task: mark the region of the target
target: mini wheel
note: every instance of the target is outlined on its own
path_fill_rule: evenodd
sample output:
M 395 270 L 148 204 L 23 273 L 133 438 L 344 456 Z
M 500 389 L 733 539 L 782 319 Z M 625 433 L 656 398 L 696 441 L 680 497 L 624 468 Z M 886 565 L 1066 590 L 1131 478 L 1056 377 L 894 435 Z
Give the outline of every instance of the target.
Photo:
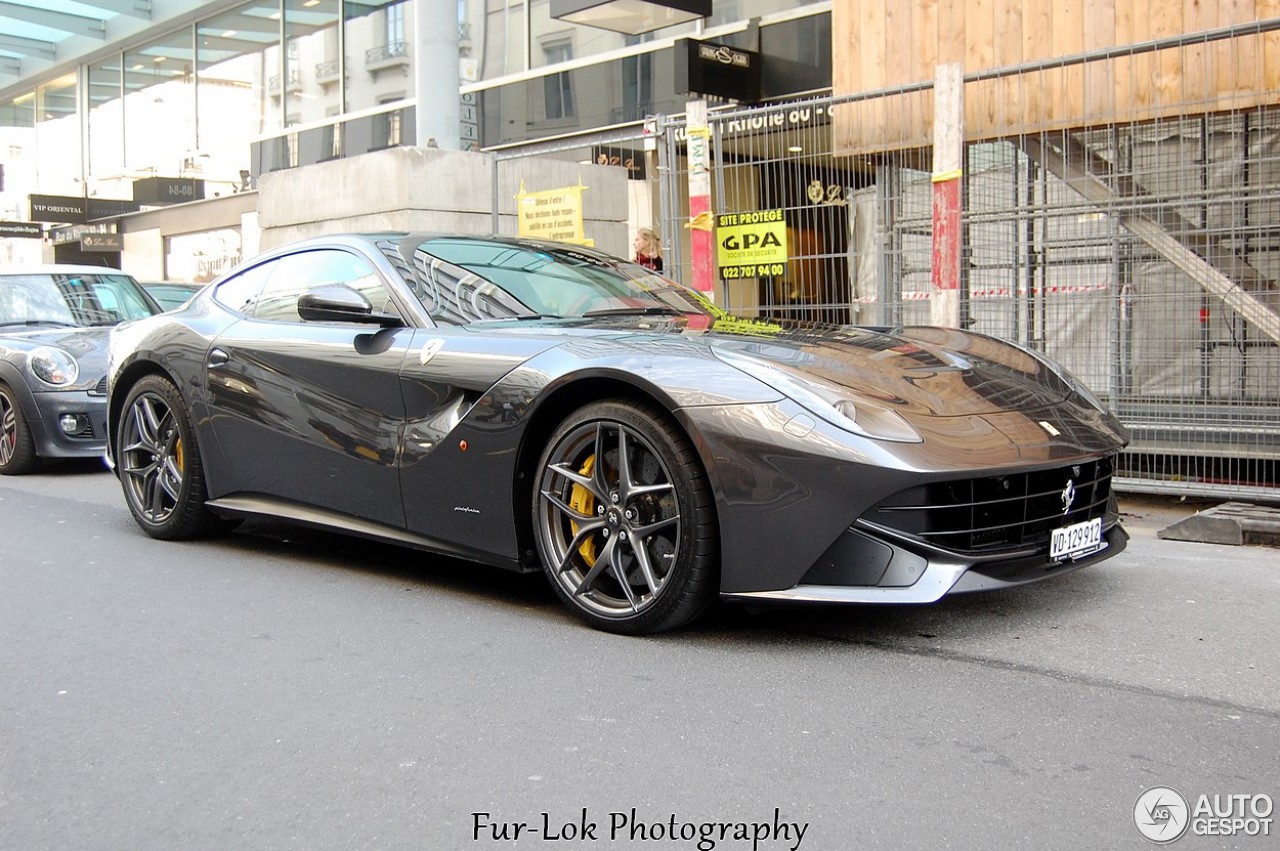
M 9 475 L 20 475 L 34 472 L 42 467 L 42 463 L 36 453 L 33 437 L 17 396 L 8 385 L 0 382 L 0 474 Z

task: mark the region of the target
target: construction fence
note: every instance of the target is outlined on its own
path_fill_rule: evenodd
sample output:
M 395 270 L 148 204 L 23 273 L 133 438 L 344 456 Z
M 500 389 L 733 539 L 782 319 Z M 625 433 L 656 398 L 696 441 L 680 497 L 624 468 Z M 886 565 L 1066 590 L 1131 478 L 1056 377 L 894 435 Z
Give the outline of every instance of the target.
M 997 69 L 966 77 L 966 121 L 998 114 L 999 135 L 967 142 L 963 159 L 961 325 L 1046 352 L 1084 380 L 1130 429 L 1133 440 L 1121 463 L 1118 489 L 1280 502 L 1280 90 L 1271 91 L 1261 70 L 1232 98 L 1201 84 L 1228 70 L 1238 80 L 1262 53 L 1261 40 L 1277 38 L 1280 21 L 1190 35 L 1018 68 Z M 717 300 L 733 313 L 874 325 L 929 324 L 932 290 L 932 151 L 920 132 L 933 110 L 932 83 L 841 98 L 821 96 L 764 107 L 714 107 L 710 110 L 712 209 L 718 214 L 781 209 L 786 225 L 788 260 L 767 274 L 717 281 Z M 690 282 L 685 116 L 654 116 L 644 125 L 497 152 L 501 185 L 512 186 L 527 155 L 578 159 L 607 147 L 644 152 L 654 217 L 661 225 L 668 275 Z M 1138 68 L 1195 67 L 1178 85 L 1160 88 L 1155 103 L 1125 92 Z M 1027 104 L 1054 99 L 1081 99 L 1078 123 L 1040 121 Z M 851 127 L 903 128 L 898 139 L 881 131 L 874 144 L 837 146 Z

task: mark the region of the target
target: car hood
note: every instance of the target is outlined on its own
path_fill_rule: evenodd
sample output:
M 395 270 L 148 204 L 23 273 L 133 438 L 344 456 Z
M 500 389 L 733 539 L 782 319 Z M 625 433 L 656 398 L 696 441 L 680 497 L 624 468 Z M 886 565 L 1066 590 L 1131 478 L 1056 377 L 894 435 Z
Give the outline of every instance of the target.
M 1027 352 L 996 339 L 957 330 L 921 327 L 890 331 L 784 323 L 772 336 L 751 337 L 711 330 L 708 343 L 715 349 L 758 360 L 888 404 L 904 415 L 943 417 L 983 415 L 1018 409 L 1029 410 L 1058 405 L 1072 394 L 1071 386 L 1050 365 Z
M 71 389 L 82 388 L 95 385 L 106 373 L 107 345 L 112 328 L 107 325 L 75 328 L 46 328 L 38 327 L 20 331 L 13 331 L 0 335 L 0 347 L 23 352 L 29 352 L 42 346 L 53 346 L 63 349 L 77 360 L 81 377 Z
M 592 331 L 635 341 L 677 336 L 686 341 L 699 340 L 714 353 L 729 355 L 725 359 L 751 374 L 753 362 L 809 377 L 854 394 L 881 400 L 903 415 L 919 417 L 971 417 L 1017 410 L 1025 411 L 1058 405 L 1072 395 L 1072 387 L 1059 372 L 1029 352 L 992 337 L 959 330 L 921 326 L 888 330 L 783 320 L 778 321 L 692 315 L 681 317 L 652 316 L 603 317 L 570 325 L 580 332 Z

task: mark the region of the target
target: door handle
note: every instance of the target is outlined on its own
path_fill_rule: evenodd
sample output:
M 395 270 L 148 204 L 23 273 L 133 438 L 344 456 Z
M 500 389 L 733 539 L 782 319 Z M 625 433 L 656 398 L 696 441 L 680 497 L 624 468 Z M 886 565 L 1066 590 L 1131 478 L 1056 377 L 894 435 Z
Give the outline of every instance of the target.
M 227 352 L 219 348 L 210 349 L 207 360 L 207 368 L 213 368 L 227 364 L 229 360 L 229 356 Z

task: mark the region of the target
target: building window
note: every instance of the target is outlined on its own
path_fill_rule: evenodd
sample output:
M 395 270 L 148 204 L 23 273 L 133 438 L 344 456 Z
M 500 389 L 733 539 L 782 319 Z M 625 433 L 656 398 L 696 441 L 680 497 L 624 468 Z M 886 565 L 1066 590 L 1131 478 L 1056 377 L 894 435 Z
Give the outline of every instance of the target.
M 547 120 L 559 120 L 573 118 L 576 114 L 571 75 L 570 71 L 556 74 L 549 74 L 544 79 L 544 92 L 545 114 Z M 547 66 L 567 61 L 573 58 L 572 42 L 567 41 L 560 41 L 542 45 Z
M 388 147 L 396 147 L 401 145 L 402 115 L 401 110 L 397 109 L 377 115 L 376 125 L 377 139 Z M 380 100 L 380 104 L 388 104 L 396 102 L 402 99 L 399 95 Z
M 386 44 L 396 44 L 404 41 L 404 3 L 397 3 L 386 7 Z

